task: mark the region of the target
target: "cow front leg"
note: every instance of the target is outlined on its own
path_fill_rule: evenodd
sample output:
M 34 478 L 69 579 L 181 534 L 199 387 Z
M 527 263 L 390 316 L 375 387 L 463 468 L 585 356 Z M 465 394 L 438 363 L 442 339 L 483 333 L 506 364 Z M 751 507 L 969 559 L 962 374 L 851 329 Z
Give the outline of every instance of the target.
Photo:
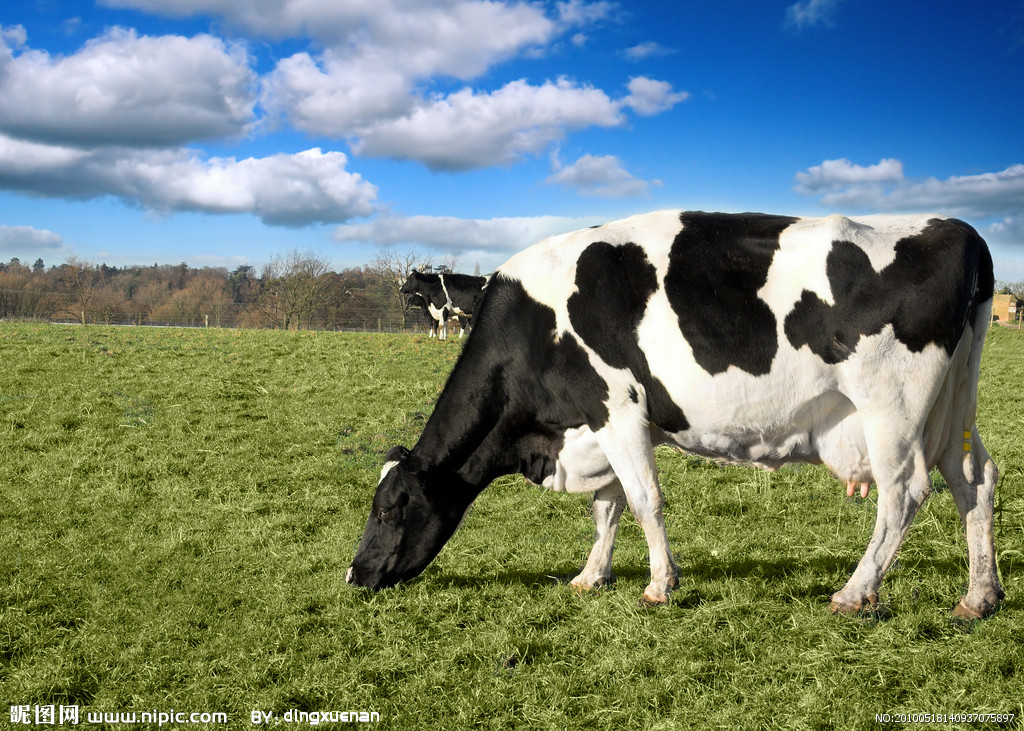
M 615 538 L 619 521 L 627 500 L 619 482 L 615 481 L 600 488 L 594 494 L 592 510 L 596 531 L 595 541 L 584 568 L 570 583 L 575 589 L 590 590 L 613 582 L 612 559 Z
M 656 477 L 656 464 L 643 403 L 632 409 L 623 408 L 620 413 L 613 413 L 608 424 L 595 435 L 622 487 L 630 510 L 643 530 L 649 548 L 651 579 L 640 600 L 643 605 L 667 604 L 669 592 L 678 587 L 678 570 L 670 554 L 663 512 L 664 499 Z
M 878 593 L 884 574 L 894 559 L 911 524 L 921 505 L 931 491 L 931 482 L 920 445 L 901 445 L 906 454 L 901 458 L 895 453 L 900 449 L 878 441 L 872 446 L 869 438 L 869 451 L 878 491 L 878 503 L 875 527 L 865 553 L 847 584 L 832 597 L 831 609 L 832 613 L 855 614 L 877 607 Z

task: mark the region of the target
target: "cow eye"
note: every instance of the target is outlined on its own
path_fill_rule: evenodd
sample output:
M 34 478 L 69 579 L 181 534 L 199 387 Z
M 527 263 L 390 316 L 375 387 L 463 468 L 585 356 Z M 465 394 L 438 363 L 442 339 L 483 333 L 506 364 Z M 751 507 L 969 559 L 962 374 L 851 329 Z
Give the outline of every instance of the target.
M 395 508 L 387 510 L 380 510 L 378 516 L 381 522 L 387 523 L 391 523 L 395 516 L 396 512 Z

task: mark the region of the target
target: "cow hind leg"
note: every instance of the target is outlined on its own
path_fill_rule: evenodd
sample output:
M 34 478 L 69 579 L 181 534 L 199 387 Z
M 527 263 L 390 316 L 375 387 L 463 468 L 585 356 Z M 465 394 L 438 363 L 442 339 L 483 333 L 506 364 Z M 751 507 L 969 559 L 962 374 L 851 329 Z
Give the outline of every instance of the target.
M 998 479 L 998 469 L 988 453 L 976 429 L 964 433 L 962 441 L 959 434 L 952 438 L 939 463 L 939 471 L 948 484 L 966 531 L 969 565 L 969 581 L 967 593 L 960 600 L 953 612 L 956 617 L 964 619 L 980 619 L 992 614 L 1005 595 L 998 577 L 993 535 L 994 492 Z
M 910 444 L 902 440 L 891 441 L 884 438 L 887 431 L 884 426 L 871 431 L 866 423 L 865 429 L 870 457 L 878 492 L 878 506 L 874 530 L 864 555 L 846 585 L 832 597 L 832 613 L 855 614 L 871 610 L 878 605 L 878 592 L 883 576 L 894 559 L 913 520 L 931 489 L 931 483 L 920 440 Z
M 594 494 L 593 506 L 592 510 L 596 531 L 595 541 L 584 568 L 571 582 L 572 587 L 583 590 L 588 590 L 613 582 L 612 559 L 615 537 L 619 521 L 627 500 L 618 479 L 614 481 L 598 489 Z

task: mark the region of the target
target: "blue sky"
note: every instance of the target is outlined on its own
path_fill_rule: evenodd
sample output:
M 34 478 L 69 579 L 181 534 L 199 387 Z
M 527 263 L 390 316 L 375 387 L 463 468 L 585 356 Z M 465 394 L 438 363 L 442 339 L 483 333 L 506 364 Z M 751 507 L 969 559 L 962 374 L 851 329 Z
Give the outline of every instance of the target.
M 461 270 L 488 270 L 543 236 L 654 209 L 754 210 L 802 215 L 937 211 L 958 215 L 975 225 L 993 247 L 997 279 L 1024 280 L 1024 1 L 902 3 L 862 0 L 702 3 L 567 1 L 551 2 L 364 0 L 101 0 L 94 2 L 27 1 L 0 9 L 0 260 L 60 262 L 69 256 L 116 265 L 187 262 L 194 266 L 258 265 L 293 248 L 316 250 L 338 267 L 367 263 L 386 245 L 402 252 L 415 245 L 438 261 L 456 254 Z

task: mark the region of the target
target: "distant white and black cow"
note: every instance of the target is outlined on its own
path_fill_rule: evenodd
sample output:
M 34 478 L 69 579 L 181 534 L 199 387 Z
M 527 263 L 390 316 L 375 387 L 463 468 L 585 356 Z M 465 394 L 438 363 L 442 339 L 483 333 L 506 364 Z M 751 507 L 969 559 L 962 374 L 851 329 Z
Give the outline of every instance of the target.
M 983 240 L 968 224 L 936 215 L 806 219 L 759 214 L 659 212 L 548 239 L 511 258 L 490 281 L 476 316 L 476 325 L 415 448 L 390 450 L 363 535 L 346 579 L 356 584 L 380 589 L 417 576 L 434 559 L 483 488 L 499 475 L 518 472 L 551 490 L 594 492 L 595 544 L 573 586 L 590 589 L 611 580 L 613 541 L 625 503 L 644 530 L 650 553 L 651 578 L 641 601 L 662 604 L 679 581 L 667 538 L 652 446 L 667 443 L 698 455 L 772 469 L 789 462 L 823 463 L 845 483 L 878 483 L 876 526 L 865 553 L 847 584 L 831 598 L 833 612 L 854 613 L 876 606 L 881 581 L 931 486 L 929 469 L 937 465 L 966 524 L 970 583 L 954 614 L 969 618 L 988 616 L 1005 596 L 997 575 L 993 536 L 993 496 L 998 474 L 975 426 L 980 355 L 989 321 L 994 280 L 991 256 Z
M 411 307 L 419 307 L 425 322 L 428 326 L 429 338 L 437 337 L 440 324 L 440 319 L 447 316 L 447 313 L 439 312 L 436 319 L 425 300 L 416 293 L 406 295 L 407 304 Z
M 460 339 L 464 334 L 467 326 L 481 298 L 486 278 L 468 275 L 451 273 L 424 273 L 414 270 L 400 289 L 401 293 L 423 306 L 426 313 L 433 318 L 435 325 L 431 327 L 431 337 L 436 331 L 440 340 L 446 340 L 448 320 L 452 318 L 458 318 L 460 325 Z

